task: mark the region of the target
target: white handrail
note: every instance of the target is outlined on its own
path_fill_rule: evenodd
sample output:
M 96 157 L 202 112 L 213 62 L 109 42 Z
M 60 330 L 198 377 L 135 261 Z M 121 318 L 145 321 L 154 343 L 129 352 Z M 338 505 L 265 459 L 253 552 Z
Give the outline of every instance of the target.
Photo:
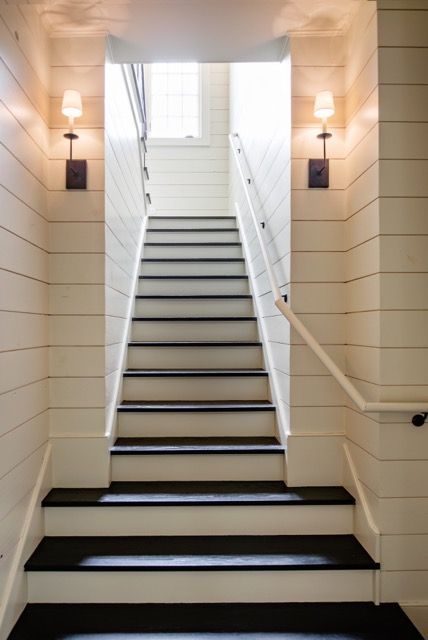
M 240 154 L 243 158 L 243 152 L 241 143 L 237 149 L 235 141 L 239 141 L 239 134 L 229 134 L 229 139 L 239 175 L 241 180 L 245 196 L 253 221 L 274 298 L 275 305 L 323 364 L 341 387 L 362 412 L 374 412 L 378 413 L 393 412 L 412 412 L 423 413 L 428 412 L 428 400 L 409 402 L 368 402 L 344 373 L 340 369 L 292 310 L 282 297 L 269 257 L 261 229 L 261 223 L 257 217 L 247 185 L 253 183 L 250 175 L 245 176 L 240 160 Z M 239 216 L 240 214 L 239 207 L 236 207 Z

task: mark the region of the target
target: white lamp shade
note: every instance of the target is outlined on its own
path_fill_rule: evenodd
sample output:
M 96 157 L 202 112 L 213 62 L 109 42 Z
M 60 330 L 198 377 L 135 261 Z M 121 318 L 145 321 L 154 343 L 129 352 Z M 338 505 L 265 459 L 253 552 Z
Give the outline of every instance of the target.
M 69 89 L 64 91 L 62 106 L 62 112 L 65 116 L 70 117 L 76 118 L 81 116 L 83 112 L 82 105 L 82 101 L 80 93 L 76 90 Z
M 320 118 L 324 119 L 332 116 L 335 112 L 335 107 L 333 93 L 329 90 L 318 92 L 315 98 L 314 111 L 314 116 Z

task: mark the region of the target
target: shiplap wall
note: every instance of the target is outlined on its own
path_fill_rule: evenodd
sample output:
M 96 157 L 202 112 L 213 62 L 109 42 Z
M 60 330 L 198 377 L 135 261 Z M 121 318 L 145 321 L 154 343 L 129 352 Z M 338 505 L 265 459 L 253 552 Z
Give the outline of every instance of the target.
M 289 54 L 287 50 L 282 63 L 243 63 L 231 65 L 230 98 L 230 130 L 239 134 L 245 157 L 253 179 L 251 190 L 257 215 L 266 222 L 264 234 L 279 286 L 283 292 L 287 291 L 290 280 L 290 77 Z M 261 323 L 265 332 L 266 346 L 276 400 L 282 419 L 280 423 L 284 431 L 288 431 L 289 413 L 289 390 L 290 340 L 288 323 L 280 315 L 273 303 L 273 298 L 255 232 L 233 157 L 231 155 L 230 168 L 231 181 L 230 192 L 230 211 L 235 216 L 235 202 L 238 203 L 244 222 L 243 232 L 248 240 L 248 258 L 254 277 L 252 284 L 258 303 Z
M 29 500 L 45 451 L 48 434 L 48 219 L 47 210 L 49 130 L 49 85 L 48 40 L 34 11 L 29 7 L 24 12 L 18 7 L 1 5 L 0 10 L 0 229 L 0 558 L 0 601 L 3 605 L 5 580 L 18 539 Z M 18 577 L 16 599 L 18 606 L 25 600 L 25 582 Z M 43 533 L 40 526 L 34 530 L 33 548 Z M 13 604 L 7 615 L 14 617 L 20 612 Z M 13 620 L 6 620 L 9 627 Z
M 209 119 L 210 139 L 207 145 L 197 145 L 157 146 L 149 143 L 147 162 L 150 173 L 150 185 L 149 190 L 154 208 L 153 215 L 206 215 L 217 216 L 228 215 L 228 195 L 229 169 L 228 160 L 229 156 L 227 135 L 229 131 L 229 64 L 204 64 L 209 80 L 208 92 L 209 96 Z
M 382 400 L 416 400 L 427 396 L 426 354 L 427 338 L 428 281 L 425 242 L 428 229 L 426 212 L 428 163 L 426 159 L 428 78 L 427 59 L 428 7 L 398 0 L 376 3 L 365 3 L 349 36 L 347 75 L 347 148 L 348 202 L 346 228 L 347 258 L 347 361 L 348 373 L 367 398 Z M 428 430 L 411 428 L 409 415 L 362 416 L 354 407 L 346 409 L 346 431 L 351 452 L 381 533 L 381 556 L 382 560 L 381 599 L 385 601 L 428 602 L 428 566 L 425 555 L 428 542 Z
M 50 266 L 50 430 L 53 447 L 54 484 L 59 486 L 97 485 L 108 482 L 108 463 L 105 433 L 105 299 L 104 144 L 104 93 L 105 37 L 68 37 L 50 39 L 50 105 L 51 121 L 49 176 Z M 73 157 L 88 159 L 88 187 L 86 191 L 65 191 L 65 161 L 69 152 L 68 141 L 62 137 L 67 130 L 68 122 L 61 112 L 62 92 L 68 88 L 77 89 L 82 93 L 83 115 L 75 124 L 79 139 L 74 142 Z
M 290 300 L 292 308 L 339 366 L 343 369 L 345 364 L 345 308 L 343 234 L 343 222 L 345 206 L 344 127 L 344 68 L 345 60 L 343 36 L 303 37 L 295 35 L 290 38 L 292 111 L 291 220 L 291 271 Z M 290 387 L 291 402 L 290 433 L 288 440 L 288 476 L 290 484 L 340 484 L 342 477 L 342 459 L 341 448 L 344 430 L 344 398 L 339 386 L 293 330 L 291 340 Z M 324 89 L 333 90 L 337 113 L 329 120 L 328 127 L 333 137 L 327 141 L 327 154 L 330 160 L 330 189 L 308 189 L 308 159 L 322 157 L 322 141 L 316 137 L 321 130 L 321 121 L 313 116 L 314 95 Z
M 107 62 L 106 69 L 106 86 L 105 143 L 106 166 L 105 189 L 105 266 L 106 278 L 105 301 L 106 350 L 105 368 L 106 382 L 105 398 L 107 425 L 107 431 L 114 431 L 114 419 L 118 388 L 121 380 L 123 347 L 128 328 L 128 322 L 133 298 L 136 270 L 139 264 L 145 207 L 140 146 L 138 141 L 139 131 L 128 96 L 126 84 L 121 66 Z

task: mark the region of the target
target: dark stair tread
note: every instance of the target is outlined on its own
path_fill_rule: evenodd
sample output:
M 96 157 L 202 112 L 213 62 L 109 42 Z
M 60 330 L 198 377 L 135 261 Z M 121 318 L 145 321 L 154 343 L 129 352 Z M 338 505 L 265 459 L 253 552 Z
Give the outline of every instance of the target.
M 179 246 L 180 247 L 213 246 L 228 246 L 232 247 L 241 246 L 241 242 L 185 242 L 181 243 L 173 242 L 145 242 L 144 245 L 147 246 L 166 246 L 175 247 Z
M 192 322 L 256 322 L 258 318 L 251 316 L 232 316 L 228 317 L 210 316 L 191 316 L 179 317 L 175 316 L 161 317 L 163 316 L 157 317 L 150 316 L 148 317 L 133 317 L 133 321 L 144 322 L 152 322 L 154 321 L 159 322 L 164 321 L 171 322 L 169 321 Z
M 169 377 L 191 378 L 212 377 L 268 377 L 268 371 L 261 369 L 126 369 L 123 374 L 124 377 L 160 377 L 164 378 Z
M 353 535 L 290 535 L 282 536 L 112 536 L 44 537 L 25 565 L 26 571 L 174 571 L 193 570 L 198 571 L 229 570 L 371 570 L 379 568 Z
M 245 258 L 143 258 L 140 262 L 157 263 L 167 263 L 171 262 L 176 263 L 184 263 L 188 262 L 193 263 L 230 263 L 245 263 Z
M 284 603 L 158 604 L 28 604 L 10 636 L 9 640 L 155 640 L 267 640 L 424 640 L 398 604 L 342 603 Z
M 236 220 L 236 216 L 149 216 L 149 221 L 152 221 L 160 219 L 163 220 L 178 219 L 183 220 L 181 219 L 202 220 L 218 219 L 225 220 Z
M 139 278 L 141 280 L 248 280 L 248 275 L 225 275 L 221 274 L 219 275 L 140 275 Z
M 177 412 L 175 411 L 196 412 L 206 412 L 251 411 L 275 411 L 275 407 L 270 401 L 222 401 L 218 400 L 206 401 L 152 401 L 124 400 L 117 408 L 118 412 L 146 411 Z
M 57 488 L 50 491 L 43 501 L 43 506 L 69 507 L 78 506 L 165 506 L 172 505 L 203 506 L 236 505 L 291 505 L 295 506 L 354 505 L 356 500 L 342 487 L 300 487 L 288 488 L 283 481 L 189 481 L 182 482 L 168 481 L 166 482 L 112 482 L 108 488 Z
M 274 454 L 284 453 L 284 448 L 276 438 L 272 437 L 184 437 L 138 438 L 139 437 L 127 438 L 122 437 L 117 439 L 111 450 L 112 455 L 171 454 Z
M 194 295 L 184 294 L 159 294 L 155 295 L 147 294 L 138 294 L 134 297 L 137 299 L 178 299 L 182 300 L 187 299 L 205 299 L 209 300 L 236 299 L 252 299 L 252 294 L 198 294 Z
M 222 232 L 220 233 L 229 232 L 238 232 L 238 228 L 234 227 L 227 228 L 217 228 L 213 227 L 199 228 L 179 227 L 181 228 L 148 228 L 146 233 L 153 233 L 151 232 L 160 233 L 176 233 L 174 232 L 181 233 L 194 232 L 198 233 L 209 232 Z
M 199 341 L 178 341 L 174 342 L 158 341 L 132 341 L 127 343 L 129 347 L 187 347 L 220 347 L 261 347 L 263 343 L 258 341 L 246 342 L 231 341 L 219 342 L 213 341 L 207 342 Z

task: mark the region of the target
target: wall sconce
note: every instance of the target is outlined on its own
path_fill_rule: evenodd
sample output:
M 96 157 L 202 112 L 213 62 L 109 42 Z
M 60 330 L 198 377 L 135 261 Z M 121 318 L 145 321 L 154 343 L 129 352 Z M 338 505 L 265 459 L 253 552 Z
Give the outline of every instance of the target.
M 64 137 L 70 141 L 70 157 L 66 162 L 66 189 L 86 189 L 87 177 L 87 160 L 73 160 L 73 140 L 78 139 L 78 135 L 74 133 L 74 119 L 81 116 L 83 112 L 81 96 L 77 90 L 64 90 L 62 105 L 62 113 L 69 118 L 69 132 L 64 134 Z
M 329 161 L 326 157 L 326 139 L 331 138 L 332 134 L 327 132 L 327 119 L 335 113 L 334 97 L 331 91 L 321 91 L 316 95 L 314 107 L 314 116 L 322 119 L 322 133 L 318 134 L 318 138 L 323 140 L 323 159 L 309 159 L 309 188 L 329 188 Z

